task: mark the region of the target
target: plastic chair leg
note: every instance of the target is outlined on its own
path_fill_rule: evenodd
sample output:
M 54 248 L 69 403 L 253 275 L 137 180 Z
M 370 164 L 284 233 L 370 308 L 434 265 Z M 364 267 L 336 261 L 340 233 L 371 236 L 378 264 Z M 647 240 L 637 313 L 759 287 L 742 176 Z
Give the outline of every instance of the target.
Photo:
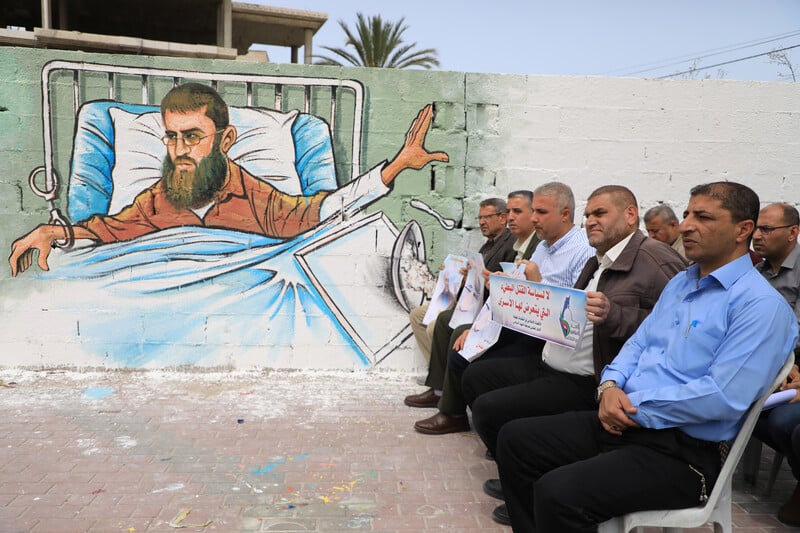
M 766 487 L 765 491 L 765 495 L 769 496 L 770 495 L 777 477 L 781 468 L 784 457 L 785 456 L 776 450 L 775 453 Z
M 760 467 L 760 459 L 762 448 L 762 442 L 753 436 L 748 442 L 742 457 L 742 465 L 744 481 L 748 484 L 755 485 L 757 480 L 758 474 Z

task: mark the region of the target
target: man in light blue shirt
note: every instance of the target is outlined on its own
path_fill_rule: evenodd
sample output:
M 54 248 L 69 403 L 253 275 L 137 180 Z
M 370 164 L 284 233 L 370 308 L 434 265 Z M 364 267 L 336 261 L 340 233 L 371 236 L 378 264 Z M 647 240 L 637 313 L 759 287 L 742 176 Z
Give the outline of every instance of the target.
M 758 214 L 759 197 L 747 187 L 733 182 L 718 182 L 692 188 L 689 204 L 680 227 L 687 258 L 696 263 L 670 280 L 653 310 L 609 366 L 604 369 L 598 390 L 599 410 L 516 420 L 504 425 L 498 438 L 497 463 L 513 530 L 562 533 L 595 530 L 598 524 L 614 516 L 641 510 L 683 508 L 703 503 L 712 489 L 721 468 L 722 444 L 736 436 L 748 407 L 767 390 L 797 341 L 797 321 L 786 302 L 753 267 L 747 252 Z

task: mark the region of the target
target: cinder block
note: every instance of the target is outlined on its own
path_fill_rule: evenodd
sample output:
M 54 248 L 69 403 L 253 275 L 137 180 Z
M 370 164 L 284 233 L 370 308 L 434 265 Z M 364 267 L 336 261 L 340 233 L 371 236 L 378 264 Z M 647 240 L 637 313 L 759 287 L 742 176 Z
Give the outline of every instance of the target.
M 17 215 L 23 212 L 23 204 L 22 200 L 23 196 L 21 183 L 0 181 L 0 215 Z
M 500 131 L 499 105 L 491 103 L 476 103 L 467 105 L 467 127 L 472 135 L 476 134 L 484 136 L 494 136 L 499 135 Z

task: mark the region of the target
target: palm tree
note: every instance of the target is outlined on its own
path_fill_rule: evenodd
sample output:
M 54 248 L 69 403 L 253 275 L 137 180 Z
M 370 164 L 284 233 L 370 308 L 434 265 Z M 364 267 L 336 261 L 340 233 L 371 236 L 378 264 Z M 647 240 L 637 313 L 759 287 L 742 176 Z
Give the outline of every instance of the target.
M 405 44 L 401 37 L 408 27 L 402 18 L 396 23 L 384 22 L 379 15 L 367 18 L 358 12 L 357 35 L 353 33 L 345 22 L 340 19 L 339 24 L 347 36 L 345 48 L 321 47 L 332 53 L 334 57 L 318 55 L 316 64 L 341 66 L 345 65 L 392 68 L 422 67 L 428 69 L 439 66 L 436 49 L 413 50 L 418 43 Z M 356 49 L 354 53 L 345 49 L 350 46 Z

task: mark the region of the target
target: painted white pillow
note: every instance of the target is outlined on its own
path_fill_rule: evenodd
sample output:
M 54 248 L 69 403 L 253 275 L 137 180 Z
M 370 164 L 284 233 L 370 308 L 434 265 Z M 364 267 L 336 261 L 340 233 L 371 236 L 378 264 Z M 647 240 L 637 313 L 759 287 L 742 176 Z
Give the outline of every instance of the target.
M 294 195 L 303 195 L 301 183 L 296 167 L 296 158 L 295 141 L 292 136 L 292 126 L 299 113 L 296 109 L 285 113 L 263 108 L 245 108 L 229 107 L 230 121 L 237 129 L 237 140 L 228 152 L 229 157 L 253 175 L 268 182 L 282 192 Z
M 228 152 L 229 157 L 255 176 L 268 182 L 283 192 L 294 195 L 302 194 L 300 180 L 295 167 L 295 148 L 291 129 L 298 112 L 283 113 L 267 109 L 229 107 L 230 120 L 237 130 L 237 140 Z M 131 203 L 137 194 L 156 183 L 160 178 L 162 162 L 167 152 L 160 138 L 164 135 L 163 122 L 159 111 L 137 114 L 113 107 L 108 110 L 114 126 L 114 139 L 115 161 L 112 171 L 113 190 L 108 213 L 113 215 Z

